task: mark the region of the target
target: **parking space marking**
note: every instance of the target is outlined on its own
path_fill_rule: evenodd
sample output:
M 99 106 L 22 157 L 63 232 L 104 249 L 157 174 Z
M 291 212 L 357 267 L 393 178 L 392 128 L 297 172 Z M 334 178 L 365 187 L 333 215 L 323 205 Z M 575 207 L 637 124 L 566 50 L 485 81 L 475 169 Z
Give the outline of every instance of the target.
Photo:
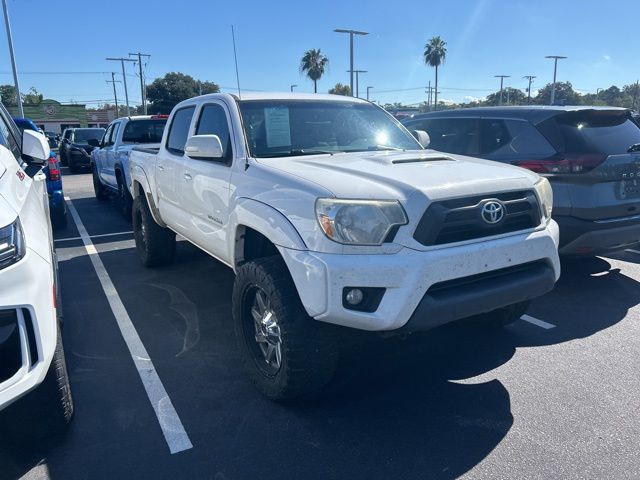
M 628 249 L 625 251 L 633 253 L 640 254 L 640 250 L 630 249 Z
M 93 235 L 89 236 L 90 239 L 112 236 L 116 236 L 129 234 L 133 234 L 133 231 L 123 231 L 121 232 L 117 232 L 101 234 Z M 60 242 L 80 240 L 82 239 L 81 235 L 76 237 L 67 237 L 53 240 L 55 241 L 53 242 Z
M 532 317 L 528 315 L 523 315 L 520 319 L 547 330 L 550 329 L 554 328 L 557 326 L 552 324 L 536 318 Z
M 129 351 L 157 418 L 166 441 L 172 454 L 194 448 L 176 411 L 134 326 L 132 321 L 113 284 L 100 257 L 87 232 L 72 201 L 66 196 L 68 207 L 100 282 Z

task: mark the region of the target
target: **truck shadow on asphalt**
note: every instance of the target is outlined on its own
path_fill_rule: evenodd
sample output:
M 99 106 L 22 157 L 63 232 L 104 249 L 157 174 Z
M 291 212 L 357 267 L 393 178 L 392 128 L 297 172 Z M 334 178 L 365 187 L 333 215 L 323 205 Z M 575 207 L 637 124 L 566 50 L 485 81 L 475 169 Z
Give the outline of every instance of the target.
M 128 477 L 132 461 L 152 462 L 151 478 L 175 478 L 186 475 L 193 478 L 268 478 L 271 471 L 276 478 L 454 478 L 472 469 L 498 446 L 514 424 L 509 392 L 497 378 L 468 384 L 463 382 L 508 363 L 518 348 L 545 346 L 591 336 L 623 320 L 629 308 L 640 303 L 640 284 L 598 258 L 565 263 L 562 278 L 555 290 L 533 304 L 530 314 L 557 326 L 547 331 L 521 321 L 505 329 L 489 331 L 478 324 L 462 322 L 405 338 L 382 339 L 373 334 L 349 333 L 335 378 L 327 388 L 317 396 L 286 404 L 274 404 L 264 399 L 247 383 L 235 349 L 229 307 L 232 277 L 229 271 L 190 245 L 180 241 L 177 263 L 169 268 L 152 271 L 141 269 L 133 248 L 101 252 L 101 256 L 132 317 L 195 446 L 187 455 L 170 457 L 165 450 L 130 453 L 124 444 L 121 460 L 113 446 L 122 432 L 83 428 L 93 414 L 108 415 L 119 407 L 107 399 L 103 405 L 81 407 L 83 395 L 79 388 L 75 399 L 80 408 L 69 435 L 42 443 L 28 443 L 3 434 L 0 443 L 0 475 L 17 478 L 45 459 L 51 478 L 103 478 Z M 183 352 L 188 325 L 170 308 L 177 298 L 173 288 L 185 294 L 195 307 L 200 323 L 198 344 Z M 87 257 L 76 256 L 61 264 L 63 276 L 87 268 Z M 111 456 L 83 457 L 84 444 L 95 449 L 108 440 Z M 72 385 L 82 361 L 72 356 L 69 360 Z M 83 338 L 66 333 L 70 338 L 68 353 L 81 345 Z M 150 341 L 163 336 L 173 339 L 170 348 Z M 67 318 L 68 326 L 85 319 Z M 148 409 L 148 403 L 141 401 L 139 409 Z M 98 383 L 90 389 L 105 389 Z

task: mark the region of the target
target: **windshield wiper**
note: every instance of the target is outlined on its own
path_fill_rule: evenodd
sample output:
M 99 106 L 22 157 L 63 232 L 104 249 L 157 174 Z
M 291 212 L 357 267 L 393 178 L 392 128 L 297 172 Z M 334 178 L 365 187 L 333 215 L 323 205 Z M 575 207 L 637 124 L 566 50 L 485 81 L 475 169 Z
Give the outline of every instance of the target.
M 636 143 L 632 145 L 627 149 L 627 153 L 630 153 L 640 151 L 640 143 Z
M 288 151 L 261 154 L 255 156 L 258 158 L 270 158 L 281 157 L 298 156 L 313 155 L 326 154 L 333 155 L 336 151 L 316 150 L 293 149 Z
M 372 145 L 362 149 L 358 149 L 348 150 L 346 152 L 354 152 L 375 151 L 404 151 L 405 149 L 400 148 L 391 146 L 383 145 Z

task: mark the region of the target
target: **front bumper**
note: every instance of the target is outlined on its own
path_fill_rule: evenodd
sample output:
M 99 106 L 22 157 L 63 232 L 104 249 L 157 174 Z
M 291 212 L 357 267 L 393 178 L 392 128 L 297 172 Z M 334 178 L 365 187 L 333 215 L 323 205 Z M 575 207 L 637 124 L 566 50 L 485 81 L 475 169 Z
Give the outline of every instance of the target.
M 424 251 L 405 248 L 394 254 L 367 255 L 329 254 L 280 248 L 307 313 L 317 320 L 369 331 L 390 331 L 405 327 L 411 318 L 417 329 L 424 330 L 450 321 L 485 312 L 533 298 L 549 291 L 560 276 L 560 265 L 557 252 L 559 237 L 558 225 L 552 220 L 545 228 L 537 231 L 453 246 L 445 246 Z M 485 282 L 484 291 L 478 283 L 478 289 L 448 290 L 446 301 L 433 302 L 433 290 L 440 289 L 447 282 L 467 280 L 493 272 L 504 271 L 523 265 L 536 265 L 532 271 L 512 276 L 506 276 L 497 284 Z M 343 306 L 343 292 L 346 287 L 367 287 L 384 288 L 385 292 L 376 310 L 372 312 L 351 310 Z
M 576 255 L 593 255 L 610 253 L 632 247 L 640 242 L 640 215 L 602 220 L 585 220 L 570 216 L 560 216 L 554 217 L 560 227 L 560 254 L 569 256 Z
M 55 351 L 58 328 L 54 300 L 54 277 L 52 265 L 29 248 L 25 257 L 17 263 L 0 271 L 0 306 L 4 335 L 0 335 L 0 355 L 4 360 L 0 378 L 0 411 L 39 385 L 45 377 L 51 363 Z

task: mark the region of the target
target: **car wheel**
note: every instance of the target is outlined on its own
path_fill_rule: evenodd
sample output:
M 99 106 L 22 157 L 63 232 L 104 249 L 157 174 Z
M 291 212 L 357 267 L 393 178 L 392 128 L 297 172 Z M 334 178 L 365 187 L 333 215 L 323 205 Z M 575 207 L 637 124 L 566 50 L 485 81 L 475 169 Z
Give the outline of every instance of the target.
M 62 150 L 59 150 L 59 156 L 61 165 L 66 166 L 68 162 L 66 156 Z
M 129 221 L 131 221 L 132 215 L 132 205 L 133 201 L 130 193 L 128 189 L 124 183 L 120 174 L 117 178 L 118 192 L 118 207 L 123 217 Z
M 144 266 L 149 267 L 155 267 L 170 264 L 175 259 L 176 244 L 175 233 L 168 229 L 162 227 L 156 223 L 151 214 L 145 198 L 141 196 L 137 196 L 133 202 L 133 227 L 136 246 L 140 259 Z
M 474 317 L 475 320 L 485 326 L 492 328 L 499 328 L 504 327 L 513 323 L 520 319 L 527 311 L 530 305 L 530 301 L 526 301 L 511 305 Z
M 55 230 L 64 230 L 67 226 L 67 222 L 68 224 L 66 210 L 63 205 L 62 207 L 53 212 L 51 216 L 52 218 L 52 225 Z
M 95 196 L 99 201 L 104 201 L 108 199 L 108 194 L 106 188 L 102 183 L 99 178 L 95 164 L 92 169 L 92 174 L 93 184 Z
M 71 158 L 69 161 L 68 159 L 68 167 L 70 172 L 76 174 L 74 173 L 78 173 L 78 168 Z
M 330 325 L 317 322 L 309 317 L 303 307 L 286 266 L 281 257 L 275 256 L 248 262 L 239 268 L 234 283 L 232 305 L 236 338 L 243 362 L 250 379 L 260 392 L 272 400 L 286 400 L 315 392 L 330 381 L 336 369 L 338 357 L 338 346 Z

